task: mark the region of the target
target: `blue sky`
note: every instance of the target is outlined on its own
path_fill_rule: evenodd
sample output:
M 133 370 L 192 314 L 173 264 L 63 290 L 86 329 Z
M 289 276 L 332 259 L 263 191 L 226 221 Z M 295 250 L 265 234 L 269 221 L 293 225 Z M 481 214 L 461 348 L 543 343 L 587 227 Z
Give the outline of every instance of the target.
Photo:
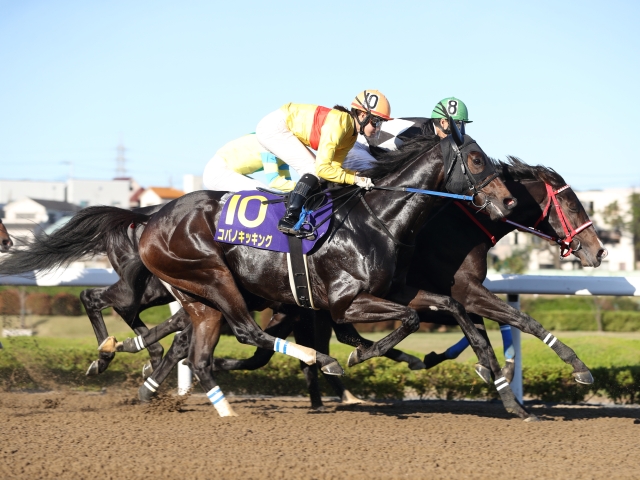
M 182 185 L 183 173 L 201 174 L 206 162 L 222 144 L 254 129 L 261 117 L 287 102 L 348 105 L 354 95 L 365 88 L 382 90 L 390 99 L 393 116 L 428 116 L 437 101 L 452 94 L 466 101 L 473 123 L 468 131 L 490 156 L 516 155 L 530 163 L 554 167 L 576 189 L 640 186 L 640 166 L 635 142 L 639 111 L 640 3 L 631 1 L 531 2 L 332 1 L 312 2 L 290 1 L 111 1 L 107 2 L 0 0 L 0 178 L 54 180 L 65 179 L 70 173 L 79 178 L 113 178 L 117 146 L 121 138 L 126 148 L 127 172 L 144 185 Z

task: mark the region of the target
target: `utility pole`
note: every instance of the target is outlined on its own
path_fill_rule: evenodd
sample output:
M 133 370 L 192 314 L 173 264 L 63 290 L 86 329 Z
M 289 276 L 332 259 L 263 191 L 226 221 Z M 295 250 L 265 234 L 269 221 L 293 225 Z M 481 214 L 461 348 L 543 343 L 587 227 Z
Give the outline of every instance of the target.
M 127 174 L 126 175 L 126 171 L 125 162 L 126 164 L 125 152 L 126 150 L 121 139 L 117 148 L 116 169 L 116 178 L 126 178 Z

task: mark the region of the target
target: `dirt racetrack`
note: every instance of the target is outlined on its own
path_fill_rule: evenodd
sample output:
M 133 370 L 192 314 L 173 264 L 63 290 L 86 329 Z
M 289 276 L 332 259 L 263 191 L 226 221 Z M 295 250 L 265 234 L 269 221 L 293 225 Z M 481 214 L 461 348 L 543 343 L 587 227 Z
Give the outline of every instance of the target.
M 608 478 L 640 478 L 640 408 L 570 407 L 532 407 L 543 421 L 529 424 L 507 416 L 499 404 L 480 402 L 417 401 L 348 406 L 328 401 L 326 413 L 311 413 L 305 398 L 277 398 L 257 399 L 234 397 L 228 399 L 240 417 L 220 419 L 204 395 L 194 395 L 183 401 L 167 395 L 150 406 L 137 405 L 134 390 L 99 394 L 73 393 L 0 393 L 0 478 L 44 479 L 48 478 L 99 479 L 159 478 L 200 479 L 300 478 L 311 479 L 458 478 Z

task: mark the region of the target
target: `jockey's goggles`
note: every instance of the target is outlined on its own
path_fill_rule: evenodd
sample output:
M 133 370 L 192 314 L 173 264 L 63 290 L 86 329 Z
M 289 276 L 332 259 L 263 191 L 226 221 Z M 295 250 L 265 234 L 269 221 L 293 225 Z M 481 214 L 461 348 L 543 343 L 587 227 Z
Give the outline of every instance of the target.
M 369 121 L 372 126 L 377 129 L 377 128 L 381 127 L 381 126 L 386 120 L 376 116 L 371 116 L 370 121 Z

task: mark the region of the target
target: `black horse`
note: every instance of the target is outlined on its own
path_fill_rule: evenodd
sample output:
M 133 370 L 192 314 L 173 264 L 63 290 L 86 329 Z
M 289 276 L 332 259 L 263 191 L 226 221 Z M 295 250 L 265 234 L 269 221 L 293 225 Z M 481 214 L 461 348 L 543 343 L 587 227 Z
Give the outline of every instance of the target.
M 417 328 L 419 319 L 415 309 L 433 309 L 445 311 L 456 317 L 480 358 L 477 370 L 482 373 L 489 367 L 498 376 L 501 370 L 485 340 L 472 325 L 458 304 L 449 298 L 424 292 L 406 286 L 402 280 L 411 257 L 400 246 L 412 243 L 428 217 L 434 199 L 408 192 L 391 193 L 375 190 L 366 194 L 366 201 L 354 201 L 347 211 L 337 210 L 331 230 L 331 241 L 323 243 L 308 259 L 315 306 L 329 311 L 336 322 L 372 322 L 393 319 L 401 320 L 401 327 L 367 349 L 358 349 L 352 355 L 351 364 L 384 353 Z M 189 351 L 189 362 L 205 388 L 216 388 L 210 366 L 214 342 L 210 334 L 223 313 L 240 342 L 280 351 L 285 343 L 265 335 L 255 324 L 249 313 L 247 299 L 252 295 L 278 302 L 293 304 L 295 300 L 290 290 L 286 258 L 284 254 L 217 243 L 214 238 L 223 195 L 213 192 L 203 192 L 193 195 L 188 195 L 168 204 L 150 219 L 140 239 L 140 256 L 149 270 L 174 288 L 174 293 L 192 318 L 193 336 Z M 375 179 L 379 187 L 395 187 L 406 185 L 436 191 L 445 181 L 446 172 L 440 145 L 429 145 L 421 139 L 390 155 L 387 160 L 365 174 Z M 481 182 L 490 216 L 501 219 L 516 203 L 492 171 L 487 171 L 488 159 L 468 137 L 461 156 L 465 169 L 478 177 L 459 187 L 463 192 Z M 324 371 L 337 371 L 335 359 L 289 344 L 287 353 L 311 364 L 318 361 Z M 502 388 L 507 409 L 524 417 L 528 415 L 516 401 L 510 389 Z
M 222 193 L 200 192 L 180 198 L 166 206 L 152 218 L 138 213 L 117 211 L 103 223 L 115 229 L 125 224 L 149 221 L 140 241 L 141 258 L 152 272 L 175 287 L 174 293 L 191 315 L 194 334 L 189 361 L 204 385 L 217 388 L 210 374 L 211 333 L 216 331 L 223 312 L 240 341 L 269 348 L 287 348 L 286 342 L 277 342 L 256 327 L 248 312 L 247 306 L 265 303 L 261 298 L 292 303 L 293 297 L 287 287 L 288 277 L 284 255 L 218 244 L 213 240 Z M 349 205 L 349 210 L 337 212 L 330 241 L 323 244 L 310 258 L 310 269 L 317 305 L 330 311 L 339 322 L 376 321 L 394 318 L 403 321 L 399 329 L 367 350 L 357 351 L 356 362 L 385 352 L 417 327 L 418 317 L 412 307 L 447 310 L 457 318 L 477 351 L 480 361 L 478 371 L 482 373 L 489 364 L 494 374 L 499 374 L 499 366 L 484 340 L 473 327 L 458 304 L 449 299 L 406 288 L 402 283 L 403 261 L 400 245 L 411 242 L 427 218 L 434 200 L 409 193 L 392 194 L 374 191 L 367 194 L 367 200 Z M 424 151 L 433 146 L 424 141 L 414 143 L 368 175 L 378 180 L 379 186 L 390 187 L 405 184 L 415 187 L 436 190 L 447 180 L 441 148 Z M 460 185 L 462 191 L 477 187 L 477 196 L 494 218 L 501 218 L 516 203 L 491 171 L 486 171 L 487 159 L 474 142 L 469 141 L 459 164 L 470 175 L 466 186 Z M 288 353 L 309 363 L 319 362 L 325 371 L 341 373 L 336 361 L 325 355 L 289 343 Z M 528 415 L 515 401 L 509 389 L 501 389 L 508 409 L 522 416 Z M 84 245 L 85 254 L 109 237 L 92 239 L 94 245 Z M 13 273 L 10 265 L 2 265 L 0 273 Z M 384 300 L 375 294 L 389 294 L 392 300 Z M 389 201 L 390 194 L 399 199 L 394 203 Z M 379 224 L 389 226 L 381 231 Z M 269 281 L 263 281 L 263 275 L 268 275 Z M 40 267 L 46 263 L 41 257 Z
M 512 223 L 491 222 L 484 216 L 475 216 L 473 222 L 469 217 L 474 215 L 451 204 L 432 218 L 427 227 L 420 232 L 407 282 L 412 286 L 450 295 L 463 304 L 478 327 L 484 328 L 482 316 L 503 322 L 535 336 L 549 345 L 560 358 L 574 368 L 573 376 L 578 383 L 589 384 L 594 381 L 588 369 L 572 350 L 552 335 L 535 320 L 510 306 L 487 290 L 482 283 L 487 274 L 486 253 L 499 239 L 516 228 Z M 564 180 L 554 171 L 541 166 L 532 167 L 511 156 L 510 164 L 501 163 L 501 176 L 512 193 L 517 191 L 519 206 L 509 219 L 525 226 L 537 223 L 542 233 L 552 238 L 562 247 L 571 249 L 585 267 L 597 267 L 606 254 L 585 211 L 572 190 L 565 188 L 559 198 L 555 192 L 565 185 Z M 371 347 L 371 342 L 335 323 L 320 312 L 316 312 L 316 321 L 311 336 L 305 329 L 309 328 L 306 323 L 297 321 L 297 317 L 293 311 L 288 315 L 277 314 L 269 327 L 270 333 L 284 339 L 293 333 L 298 342 L 327 354 L 332 325 L 340 342 Z M 258 348 L 252 357 L 242 360 L 214 358 L 214 370 L 252 370 L 266 365 L 274 352 Z M 161 383 L 180 357 L 175 351 L 168 354 L 160 371 L 154 374 L 154 379 Z M 421 320 L 435 323 L 456 324 L 450 316 L 420 311 Z M 307 375 L 313 407 L 320 405 L 317 377 L 311 373 Z M 138 351 L 130 338 L 120 346 L 120 351 Z M 503 371 L 509 382 L 513 371 L 509 363 Z M 564 230 L 576 231 L 585 225 L 589 225 L 573 237 Z M 334 381 L 331 385 L 340 395 L 340 386 Z M 141 388 L 143 398 L 148 397 L 148 392 Z M 434 266 L 438 267 L 434 276 L 430 274 Z M 161 330 L 170 326 L 160 325 Z M 186 348 L 180 353 L 186 356 Z M 188 340 L 182 340 L 188 346 Z

